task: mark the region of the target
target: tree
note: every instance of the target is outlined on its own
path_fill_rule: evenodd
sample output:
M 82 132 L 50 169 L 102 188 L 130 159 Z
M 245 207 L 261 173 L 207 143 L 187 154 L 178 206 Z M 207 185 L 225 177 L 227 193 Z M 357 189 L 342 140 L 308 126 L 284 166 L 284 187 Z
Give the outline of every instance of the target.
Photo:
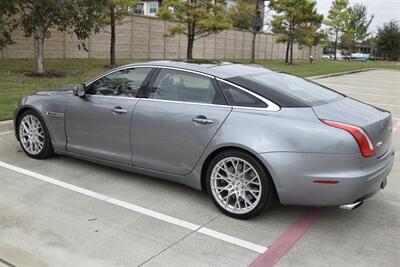
M 103 7 L 102 5 L 101 15 L 97 22 L 100 27 L 103 27 L 109 25 L 110 27 L 110 32 L 111 37 L 110 44 L 110 65 L 115 67 L 116 63 L 115 47 L 116 41 L 116 25 L 122 21 L 122 19 L 129 15 L 131 10 L 137 5 L 138 0 L 105 0 Z
M 381 57 L 382 56 L 387 59 L 394 60 L 398 60 L 400 57 L 400 27 L 399 23 L 393 20 L 388 23 L 386 23 L 381 27 L 378 28 L 378 32 L 376 38 L 376 42 L 378 53 Z
M 338 44 L 339 36 L 346 31 L 352 9 L 349 6 L 348 0 L 334 0 L 330 9 L 328 13 L 327 19 L 324 23 L 330 27 L 331 34 L 332 32 L 334 36 L 334 60 L 337 60 L 336 55 L 337 48 Z
M 359 4 L 355 4 L 351 9 L 349 19 L 346 28 L 342 37 L 341 42 L 348 50 L 353 51 L 357 44 L 360 44 L 366 40 L 370 34 L 368 30 L 371 23 L 374 17 L 373 15 L 368 18 L 367 13 L 367 9 L 365 5 Z
M 211 0 L 189 0 L 185 1 L 177 0 L 166 0 L 156 15 L 165 20 L 173 20 L 179 23 L 178 24 L 169 28 L 167 31 L 166 36 L 173 36 L 178 33 L 181 33 L 187 36 L 188 43 L 187 44 L 187 60 L 189 61 L 193 60 L 193 45 L 196 40 L 207 36 L 212 33 L 215 33 L 232 27 L 232 22 L 224 11 L 224 1 L 219 1 L 215 3 Z
M 329 44 L 328 36 L 327 32 L 321 29 L 322 30 L 316 30 L 320 27 L 314 26 L 316 27 L 310 27 L 306 29 L 307 31 L 303 34 L 303 38 L 299 41 L 299 45 L 308 47 L 309 54 L 309 58 L 311 58 L 311 51 L 312 47 L 319 45 L 325 47 Z
M 285 60 L 285 63 L 293 64 L 293 44 L 297 43 L 301 44 L 308 37 L 306 35 L 318 29 L 323 19 L 323 15 L 318 14 L 316 8 L 316 2 L 311 0 L 271 0 L 269 6 L 276 13 L 273 17 L 272 23 L 272 31 L 278 35 L 277 40 L 279 42 L 286 42 L 287 44 Z
M 263 25 L 263 19 L 264 1 L 258 0 L 247 1 L 245 0 L 237 0 L 235 6 L 230 9 L 228 13 L 230 18 L 233 22 L 233 26 L 236 28 L 251 31 L 252 35 L 251 63 L 255 63 L 255 47 L 256 35 L 262 31 Z
M 36 57 L 37 73 L 41 74 L 45 74 L 44 65 L 44 42 L 46 38 L 50 38 L 50 28 L 55 28 L 59 31 L 65 31 L 74 32 L 79 39 L 86 39 L 95 27 L 94 19 L 98 13 L 98 7 L 101 2 L 100 0 L 15 0 L 11 1 L 7 0 L 0 0 L 0 6 L 2 9 L 2 13 L 0 13 L 0 31 L 2 34 L 0 37 L 0 45 L 8 45 L 13 43 L 12 36 L 12 32 L 18 29 L 24 32 L 25 37 L 29 37 L 33 36 L 36 44 Z

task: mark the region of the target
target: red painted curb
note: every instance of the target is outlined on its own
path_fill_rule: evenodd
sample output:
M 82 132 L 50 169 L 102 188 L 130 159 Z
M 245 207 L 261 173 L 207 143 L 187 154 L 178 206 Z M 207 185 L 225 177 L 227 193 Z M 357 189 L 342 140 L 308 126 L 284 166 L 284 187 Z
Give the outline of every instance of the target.
M 299 218 L 286 232 L 281 235 L 279 239 L 274 242 L 267 250 L 253 261 L 248 267 L 271 267 L 275 265 L 291 248 L 301 237 L 314 223 L 322 214 L 324 210 L 323 208 L 312 208 Z

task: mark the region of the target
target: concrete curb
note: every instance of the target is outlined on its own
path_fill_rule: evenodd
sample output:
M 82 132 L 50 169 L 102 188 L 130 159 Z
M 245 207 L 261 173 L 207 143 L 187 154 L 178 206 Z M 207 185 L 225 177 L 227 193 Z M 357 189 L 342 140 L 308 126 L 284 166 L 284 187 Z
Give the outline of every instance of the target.
M 0 133 L 2 132 L 13 131 L 14 129 L 14 125 L 12 120 L 9 120 L 5 121 L 0 121 Z
M 356 73 L 369 71 L 378 69 L 376 68 L 367 68 L 363 69 L 349 71 L 336 73 L 335 73 L 323 75 L 315 76 L 306 77 L 306 78 L 311 80 L 315 80 L 332 77 L 345 75 L 352 74 Z

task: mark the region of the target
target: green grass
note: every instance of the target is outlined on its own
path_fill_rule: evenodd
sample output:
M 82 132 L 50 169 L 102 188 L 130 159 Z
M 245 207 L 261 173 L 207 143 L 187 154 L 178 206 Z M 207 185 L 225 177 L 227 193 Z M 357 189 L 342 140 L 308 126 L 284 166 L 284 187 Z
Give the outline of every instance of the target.
M 80 83 L 88 80 L 92 77 L 107 70 L 105 65 L 109 63 L 107 59 L 45 59 L 45 66 L 46 70 L 52 72 L 61 72 L 65 73 L 65 77 L 57 78 L 29 77 L 23 73 L 35 71 L 35 61 L 31 59 L 16 59 L 14 60 L 0 60 L 0 120 L 12 119 L 12 114 L 19 98 L 37 91 L 49 88 L 62 86 L 67 84 Z M 400 70 L 400 63 L 371 61 L 372 62 L 358 62 L 354 61 L 350 62 L 318 61 L 310 65 L 307 61 L 296 61 L 294 65 L 283 64 L 282 60 L 260 60 L 256 63 L 272 69 L 283 71 L 301 76 L 313 76 L 367 68 L 388 68 Z M 118 64 L 127 64 L 133 60 L 118 60 Z
M 297 61 L 292 65 L 285 64 L 282 60 L 258 60 L 256 63 L 270 69 L 282 71 L 292 74 L 304 77 L 315 76 L 350 71 L 363 69 L 368 68 L 376 68 L 395 69 L 400 70 L 400 62 L 366 61 L 368 62 L 354 61 L 344 61 L 322 60 L 318 60 L 311 64 L 307 61 Z
M 13 112 L 20 97 L 31 94 L 46 88 L 58 87 L 69 84 L 82 83 L 99 74 L 108 70 L 105 66 L 109 60 L 105 59 L 45 59 L 45 70 L 52 72 L 63 72 L 66 76 L 59 78 L 29 77 L 23 73 L 35 71 L 35 61 L 31 59 L 16 59 L 14 60 L 0 60 L 0 121 L 4 120 L 11 119 Z M 126 64 L 132 62 L 132 60 L 118 60 L 117 64 Z

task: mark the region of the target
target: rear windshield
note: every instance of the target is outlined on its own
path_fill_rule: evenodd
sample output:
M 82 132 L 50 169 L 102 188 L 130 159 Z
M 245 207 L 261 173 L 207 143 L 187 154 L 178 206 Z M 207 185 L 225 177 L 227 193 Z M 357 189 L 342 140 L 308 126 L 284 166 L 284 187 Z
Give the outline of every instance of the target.
M 261 73 L 242 76 L 244 78 L 249 79 L 259 84 L 261 84 L 278 92 L 307 105 L 313 106 L 318 105 L 324 104 L 332 102 L 337 101 L 344 98 L 344 96 L 332 90 L 317 84 L 298 77 L 282 73 L 272 72 L 264 72 L 266 73 Z M 268 97 L 267 95 L 264 97 Z

